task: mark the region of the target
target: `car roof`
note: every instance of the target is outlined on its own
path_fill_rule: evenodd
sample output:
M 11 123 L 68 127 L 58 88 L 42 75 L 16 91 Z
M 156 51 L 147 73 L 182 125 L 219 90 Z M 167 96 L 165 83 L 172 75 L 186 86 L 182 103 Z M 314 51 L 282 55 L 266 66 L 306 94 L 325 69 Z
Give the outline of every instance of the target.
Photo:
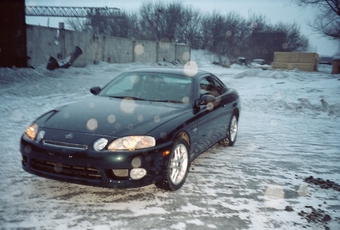
M 185 76 L 184 72 L 184 68 L 180 68 L 178 67 L 174 68 L 166 67 L 150 67 L 148 68 L 142 68 L 134 69 L 126 71 L 127 72 L 133 72 L 133 73 L 137 72 L 142 73 L 140 72 L 147 73 L 161 73 L 172 74 L 181 75 Z M 201 70 L 199 69 L 195 75 L 190 77 L 198 77 L 202 75 L 203 74 L 212 74 L 208 72 L 203 70 Z

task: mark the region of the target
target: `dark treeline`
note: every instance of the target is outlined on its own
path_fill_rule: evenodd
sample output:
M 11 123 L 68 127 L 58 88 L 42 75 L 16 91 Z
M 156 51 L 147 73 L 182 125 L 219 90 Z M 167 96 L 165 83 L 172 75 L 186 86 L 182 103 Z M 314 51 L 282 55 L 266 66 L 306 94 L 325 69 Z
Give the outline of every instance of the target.
M 300 33 L 300 28 L 294 23 L 290 24 L 280 23 L 273 25 L 263 16 L 254 14 L 245 19 L 235 12 L 223 14 L 217 12 L 207 13 L 202 13 L 191 6 L 185 6 L 181 3 L 177 2 L 167 3 L 160 2 L 154 3 L 147 2 L 142 4 L 138 12 L 127 13 L 123 11 L 121 17 L 111 18 L 106 18 L 99 15 L 89 15 L 85 21 L 81 21 L 76 19 L 68 20 L 67 23 L 73 30 L 85 31 L 132 39 L 150 40 L 177 43 L 185 43 L 190 45 L 192 49 L 205 49 L 217 54 L 220 58 L 226 57 L 232 62 L 236 61 L 241 55 L 249 60 L 256 58 L 261 58 L 269 62 L 273 62 L 273 53 L 276 51 L 307 51 L 309 47 L 308 39 Z

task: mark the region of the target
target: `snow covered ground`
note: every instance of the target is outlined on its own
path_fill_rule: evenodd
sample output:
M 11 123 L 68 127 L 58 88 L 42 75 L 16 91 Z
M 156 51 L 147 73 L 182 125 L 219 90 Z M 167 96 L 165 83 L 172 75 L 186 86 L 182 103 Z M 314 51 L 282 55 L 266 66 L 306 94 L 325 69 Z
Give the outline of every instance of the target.
M 340 76 L 330 74 L 330 67 L 320 67 L 320 72 L 312 72 L 252 69 L 234 65 L 230 68 L 224 68 L 210 64 L 210 56 L 201 51 L 192 51 L 193 58 L 200 68 L 213 72 L 229 86 L 238 90 L 242 99 L 242 109 L 240 118 L 238 139 L 234 147 L 227 148 L 217 145 L 205 152 L 193 162 L 186 182 L 180 190 L 173 192 L 167 192 L 159 189 L 152 185 L 146 187 L 133 189 L 108 189 L 64 183 L 37 177 L 24 172 L 21 168 L 21 155 L 19 151 L 19 140 L 26 127 L 38 116 L 51 109 L 90 96 L 89 88 L 97 85 L 102 86 L 118 73 L 127 69 L 144 66 L 157 66 L 157 64 L 144 64 L 138 63 L 89 65 L 85 68 L 58 69 L 50 72 L 43 66 L 33 69 L 0 69 L 0 137 L 1 141 L 0 158 L 0 229 L 179 229 L 340 229 Z M 311 183 L 306 177 L 320 178 L 317 183 Z M 318 185 L 322 182 L 326 182 L 326 189 Z

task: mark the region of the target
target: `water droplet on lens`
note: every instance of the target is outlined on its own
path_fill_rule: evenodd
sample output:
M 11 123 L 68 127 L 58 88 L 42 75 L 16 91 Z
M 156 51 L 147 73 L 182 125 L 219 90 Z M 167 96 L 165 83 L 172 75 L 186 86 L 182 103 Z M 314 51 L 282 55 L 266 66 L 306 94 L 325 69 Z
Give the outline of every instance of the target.
M 144 52 L 144 46 L 141 44 L 137 44 L 134 49 L 134 52 L 138 55 L 142 55 Z
M 154 119 L 155 124 L 156 123 L 160 122 L 160 117 L 159 116 L 155 116 Z
M 113 123 L 117 120 L 116 119 L 115 115 L 112 114 L 108 116 L 108 121 L 109 123 Z
M 189 61 L 185 64 L 184 69 L 184 74 L 187 76 L 192 77 L 196 75 L 198 71 L 198 66 L 196 62 L 192 61 Z
M 24 151 L 27 153 L 31 153 L 32 149 L 30 145 L 26 145 L 28 146 L 25 146 Z
M 160 134 L 160 136 L 162 139 L 166 139 L 167 137 L 167 133 L 163 132 Z
M 88 120 L 87 124 L 87 128 L 92 131 L 96 129 L 97 129 L 98 125 L 98 123 L 96 119 L 92 118 L 89 120 Z
M 132 114 L 134 111 L 136 107 L 136 105 L 135 101 L 131 98 L 127 98 L 129 97 L 125 98 L 121 101 L 121 105 L 120 106 L 122 110 L 126 113 Z
M 139 114 L 137 117 L 138 121 L 141 122 L 145 119 L 144 118 L 142 114 Z
M 214 104 L 212 102 L 208 102 L 207 105 L 207 109 L 211 111 L 212 110 L 214 109 Z
M 68 112 L 65 112 L 63 115 L 64 118 L 67 119 L 71 116 L 70 115 Z

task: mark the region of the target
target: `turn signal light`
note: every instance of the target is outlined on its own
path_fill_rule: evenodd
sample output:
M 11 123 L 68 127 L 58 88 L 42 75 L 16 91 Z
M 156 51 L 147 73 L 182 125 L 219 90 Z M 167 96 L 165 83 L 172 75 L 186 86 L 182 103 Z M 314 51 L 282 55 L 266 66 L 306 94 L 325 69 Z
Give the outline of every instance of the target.
M 170 150 L 167 150 L 163 152 L 162 155 L 164 157 L 170 154 Z

